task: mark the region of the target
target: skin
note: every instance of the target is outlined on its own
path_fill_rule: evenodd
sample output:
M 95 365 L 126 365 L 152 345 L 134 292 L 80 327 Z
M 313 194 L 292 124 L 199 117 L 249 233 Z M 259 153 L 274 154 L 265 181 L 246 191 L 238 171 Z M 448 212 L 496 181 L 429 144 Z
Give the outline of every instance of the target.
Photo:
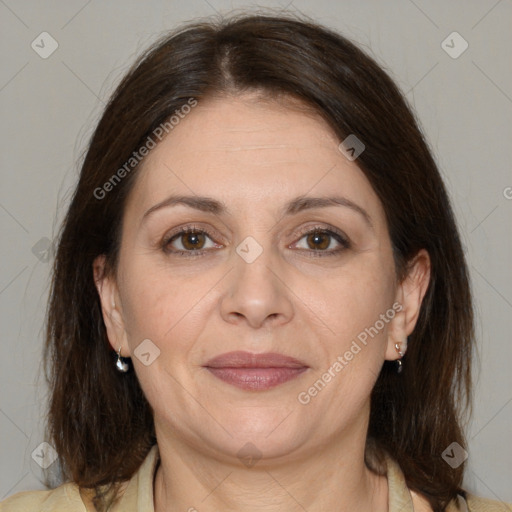
M 202 100 L 146 158 L 125 209 L 119 263 L 115 276 L 103 275 L 104 257 L 96 258 L 95 273 L 109 339 L 112 347 L 131 359 L 141 385 L 153 409 L 161 462 L 155 478 L 155 511 L 179 511 L 326 511 L 388 510 L 387 479 L 372 472 L 363 461 L 370 406 L 370 394 L 383 362 L 399 358 L 395 347 L 413 331 L 430 276 L 429 254 L 422 250 L 414 260 L 407 279 L 397 282 L 388 229 L 381 202 L 361 170 L 338 150 L 339 141 L 324 120 L 292 104 L 266 101 L 255 94 Z M 210 358 L 234 350 L 283 353 L 306 362 L 308 370 L 295 379 L 265 391 L 244 391 L 219 380 L 203 367 Z M 403 307 L 306 406 L 296 398 L 316 382 L 350 346 L 357 335 L 372 325 L 397 302 Z M 283 216 L 284 204 L 299 196 L 322 197 L 340 195 L 365 209 L 370 220 L 347 206 L 318 207 Z M 225 204 L 228 211 L 219 215 L 179 205 L 158 208 L 144 217 L 144 213 L 173 194 L 210 197 Z M 187 235 L 175 238 L 163 251 L 162 239 L 192 224 L 211 233 L 202 239 L 204 255 L 180 256 L 175 251 L 193 248 Z M 148 338 L 161 352 L 148 367 L 133 355 L 136 348 Z M 244 260 L 235 249 L 250 235 L 263 251 L 251 264 Z M 346 248 L 331 235 L 318 241 L 303 232 L 314 227 L 322 229 L 337 228 L 350 240 Z M 236 454 L 249 442 L 258 461 L 250 468 Z M 429 510 L 420 496 L 413 494 L 418 510 Z

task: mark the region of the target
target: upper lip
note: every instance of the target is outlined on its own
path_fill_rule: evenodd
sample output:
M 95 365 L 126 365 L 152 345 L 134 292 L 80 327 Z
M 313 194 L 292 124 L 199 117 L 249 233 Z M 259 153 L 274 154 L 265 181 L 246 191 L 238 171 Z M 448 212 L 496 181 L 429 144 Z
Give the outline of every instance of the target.
M 308 366 L 298 359 L 278 353 L 268 352 L 259 354 L 242 351 L 235 351 L 222 354 L 211 359 L 205 364 L 205 367 L 216 368 L 303 368 Z

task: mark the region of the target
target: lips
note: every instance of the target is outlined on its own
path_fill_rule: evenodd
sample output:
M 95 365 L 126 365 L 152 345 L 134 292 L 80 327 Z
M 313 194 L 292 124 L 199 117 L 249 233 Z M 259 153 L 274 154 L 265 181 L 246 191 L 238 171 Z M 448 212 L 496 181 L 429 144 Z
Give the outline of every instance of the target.
M 277 353 L 265 353 L 257 354 L 241 351 L 236 351 L 223 354 L 216 357 L 208 361 L 205 366 L 211 368 L 296 368 L 303 368 L 308 366 L 299 360 L 294 358 Z
M 308 365 L 297 359 L 277 353 L 270 353 L 255 354 L 241 351 L 237 351 L 220 355 L 208 361 L 204 366 L 216 377 L 225 382 L 242 389 L 260 391 L 269 389 L 294 379 L 308 369 Z

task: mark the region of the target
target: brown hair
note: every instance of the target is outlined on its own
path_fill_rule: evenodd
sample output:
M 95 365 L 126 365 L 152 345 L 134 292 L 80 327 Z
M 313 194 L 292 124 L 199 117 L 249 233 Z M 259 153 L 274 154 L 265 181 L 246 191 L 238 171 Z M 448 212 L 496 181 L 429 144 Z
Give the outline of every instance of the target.
M 408 263 L 424 247 L 431 258 L 431 279 L 404 361 L 404 371 L 398 376 L 389 362 L 385 363 L 373 389 L 368 440 L 390 452 L 404 471 L 408 487 L 425 495 L 435 511 L 442 511 L 461 489 L 463 465 L 453 470 L 440 455 L 453 441 L 465 446 L 461 425 L 462 413 L 470 403 L 470 364 L 473 340 L 473 315 L 466 263 L 447 192 L 431 154 L 409 107 L 393 81 L 373 60 L 345 38 L 310 21 L 288 17 L 244 16 L 188 25 L 159 41 L 142 55 L 117 87 L 92 137 L 61 233 L 56 255 L 47 322 L 46 363 L 51 394 L 48 426 L 51 439 L 59 454 L 64 475 L 85 489 L 113 485 L 132 476 L 156 441 L 151 408 L 143 394 L 133 371 L 123 375 L 115 371 L 114 354 L 108 343 L 92 269 L 95 257 L 106 254 L 108 272 L 115 272 L 121 234 L 124 206 L 137 172 L 137 166 L 100 199 L 97 192 L 158 127 L 192 98 L 200 100 L 208 95 L 259 91 L 271 97 L 292 97 L 315 109 L 330 125 L 341 141 L 353 133 L 367 146 L 357 162 L 381 200 L 386 214 L 398 278 L 405 277 Z

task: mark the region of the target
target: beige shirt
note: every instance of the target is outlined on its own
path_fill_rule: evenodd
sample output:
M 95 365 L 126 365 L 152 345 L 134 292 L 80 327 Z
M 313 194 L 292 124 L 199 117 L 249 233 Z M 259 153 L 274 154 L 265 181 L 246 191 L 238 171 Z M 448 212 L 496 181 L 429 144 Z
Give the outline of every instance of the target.
M 53 490 L 45 491 L 33 491 L 21 492 L 7 499 L 0 503 L 0 512 L 95 512 L 94 508 L 84 491 L 81 492 L 77 485 L 72 483 L 66 483 Z M 143 463 L 127 484 L 121 497 L 112 508 L 111 512 L 131 511 L 154 512 L 153 491 L 154 474 L 159 460 L 158 447 L 154 446 L 150 451 Z M 389 512 L 414 512 L 412 496 L 407 487 L 403 473 L 397 463 L 391 458 L 387 456 L 387 474 L 389 493 Z M 501 502 L 484 499 L 469 495 L 467 502 L 460 496 L 458 502 L 451 502 L 445 512 L 512 512 L 512 506 Z

